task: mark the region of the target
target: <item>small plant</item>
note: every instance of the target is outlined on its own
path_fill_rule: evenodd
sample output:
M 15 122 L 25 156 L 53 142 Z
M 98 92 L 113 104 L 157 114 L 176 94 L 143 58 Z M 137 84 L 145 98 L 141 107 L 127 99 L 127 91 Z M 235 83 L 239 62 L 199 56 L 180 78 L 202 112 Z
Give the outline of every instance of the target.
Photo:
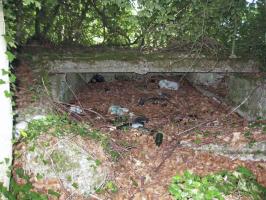
M 115 193 L 118 192 L 118 188 L 114 182 L 112 181 L 107 181 L 103 187 L 97 189 L 96 192 L 97 193 L 99 194 L 107 192 Z
M 240 194 L 244 196 L 248 196 L 255 200 L 262 200 L 266 195 L 266 189 L 257 183 L 256 179 L 252 172 L 247 169 L 243 167 L 239 167 L 236 171 L 230 172 L 226 171 L 201 177 L 192 173 L 187 171 L 181 176 L 177 175 L 173 177 L 173 181 L 169 187 L 169 191 L 173 197 L 177 200 L 185 200 L 189 199 L 202 200 L 214 200 L 212 199 L 224 200 L 225 195 L 234 194 Z
M 195 139 L 194 142 L 194 143 L 198 145 L 202 143 L 202 135 L 198 134 L 197 134 Z
M 105 187 L 104 188 L 108 191 L 114 193 L 118 192 L 118 188 L 114 182 L 110 181 L 108 181 L 105 185 Z

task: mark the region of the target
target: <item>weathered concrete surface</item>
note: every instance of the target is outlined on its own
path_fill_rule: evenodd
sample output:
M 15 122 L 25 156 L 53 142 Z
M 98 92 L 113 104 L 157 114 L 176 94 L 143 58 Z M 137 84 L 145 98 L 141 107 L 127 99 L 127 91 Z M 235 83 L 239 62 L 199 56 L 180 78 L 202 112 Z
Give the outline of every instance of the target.
M 176 73 L 185 74 L 187 79 L 195 85 L 202 85 L 207 87 L 219 88 L 222 83 L 226 86 L 229 92 L 225 100 L 229 103 L 236 105 L 245 99 L 249 91 L 253 89 L 255 84 L 244 78 L 241 80 L 234 75 L 238 73 L 245 74 L 259 72 L 260 64 L 252 60 L 240 59 L 231 59 L 217 60 L 202 56 L 195 56 L 179 55 L 172 52 L 163 54 L 157 53 L 145 54 L 134 51 L 117 51 L 109 50 L 111 51 L 96 52 L 98 51 L 79 52 L 49 53 L 41 51 L 35 54 L 24 55 L 24 57 L 31 56 L 30 60 L 34 64 L 35 68 L 43 68 L 51 74 L 51 86 L 53 97 L 56 100 L 67 102 L 75 98 L 74 94 L 78 92 L 79 88 L 87 84 L 93 75 L 97 73 L 104 74 L 107 81 L 116 80 L 120 78 L 136 79 L 145 74 L 162 73 L 167 74 Z M 242 106 L 237 111 L 250 120 L 260 117 L 266 117 L 265 88 L 261 88 Z
M 111 60 L 93 61 L 82 61 L 60 60 L 55 60 L 47 62 L 47 66 L 50 70 L 51 73 L 89 73 L 118 72 L 122 72 L 144 74 L 151 72 L 163 73 L 168 72 L 180 73 L 191 72 L 215 72 L 219 73 L 226 72 L 259 72 L 258 65 L 256 62 L 249 60 L 251 61 L 231 60 L 233 59 L 219 61 L 206 59 L 197 59 L 187 58 L 185 59 L 176 59 L 172 60 L 168 59 L 161 60 L 147 61 L 143 60 L 127 61 Z
M 235 76 L 229 76 L 228 85 L 228 91 L 227 100 L 233 104 L 236 105 L 240 104 L 241 102 L 245 100 L 245 98 L 249 97 L 247 101 L 239 108 L 243 113 L 243 115 L 247 117 L 246 118 L 250 120 L 254 120 L 259 117 L 265 119 L 266 117 L 266 76 L 264 77 L 257 78 L 253 76 L 233 75 Z M 257 90 L 255 88 L 258 86 Z
M 236 111 L 240 115 L 250 121 L 256 120 L 256 118 L 266 118 L 266 75 L 257 77 L 254 73 L 249 74 L 233 73 L 189 73 L 186 78 L 201 92 L 205 95 L 210 97 L 214 97 L 219 100 L 230 105 L 237 106 L 244 102 Z M 211 86 L 211 88 L 218 89 L 222 83 L 224 88 L 227 96 L 223 97 L 217 97 L 217 94 L 211 94 L 208 90 Z M 258 86 L 259 86 L 254 92 L 252 91 Z M 245 101 L 246 97 L 248 99 Z M 197 87 L 202 86 L 204 87 Z
M 192 148 L 192 149 L 200 151 L 211 152 L 220 155 L 228 157 L 232 159 L 237 159 L 245 161 L 266 161 L 266 143 L 265 141 L 259 142 L 257 142 L 251 145 L 249 144 L 246 145 L 241 148 L 237 149 L 234 148 L 229 145 L 213 144 L 201 145 L 197 145 L 189 142 L 183 141 L 182 140 L 181 145 L 184 147 Z
M 219 86 L 226 76 L 226 73 L 188 73 L 185 78 L 195 85 L 199 85 L 208 86 L 206 87 L 210 86 L 214 88 L 217 88 Z
M 86 85 L 86 79 L 84 76 L 84 75 L 77 73 L 67 73 L 65 74 L 58 74 L 51 76 L 51 90 L 52 96 L 55 101 L 68 102 L 74 99 L 79 90 L 82 86 Z

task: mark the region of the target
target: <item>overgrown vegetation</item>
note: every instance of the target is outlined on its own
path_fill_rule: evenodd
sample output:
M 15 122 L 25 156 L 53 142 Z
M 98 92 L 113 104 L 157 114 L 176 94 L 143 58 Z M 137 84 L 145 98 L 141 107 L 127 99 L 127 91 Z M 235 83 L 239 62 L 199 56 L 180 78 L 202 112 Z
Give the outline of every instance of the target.
M 246 168 L 240 167 L 233 172 L 225 171 L 201 177 L 188 171 L 184 172 L 182 176 L 178 175 L 174 176 L 171 184 L 169 188 L 169 191 L 174 198 L 178 200 L 184 200 L 188 199 L 199 200 L 208 200 L 217 199 L 221 200 L 225 199 L 225 196 L 230 195 L 244 196 L 256 200 L 263 200 L 266 195 L 266 189 L 257 183 L 256 179 L 252 172 Z
M 75 1 L 69 0 L 4 0 L 5 10 L 5 14 L 8 26 L 9 34 L 15 37 L 16 44 L 20 45 L 37 43 L 45 45 L 71 45 L 94 46 L 94 45 L 128 47 L 153 50 L 165 48 L 171 50 L 184 52 L 199 53 L 218 56 L 223 54 L 235 56 L 235 55 L 254 57 L 259 58 L 265 62 L 266 38 L 266 26 L 265 22 L 266 14 L 266 9 L 265 0 L 259 0 L 249 3 L 244 0 L 237 1 L 221 0 L 212 1 L 188 0 L 168 0 L 164 1 L 142 0 L 79 0 Z
M 25 173 L 23 169 L 19 168 L 15 170 L 15 172 L 18 177 L 23 180 L 23 183 L 17 183 L 15 179 L 12 176 L 10 182 L 10 186 L 9 190 L 1 184 L 0 185 L 0 194 L 2 194 L 9 200 L 48 200 L 48 195 L 59 198 L 60 194 L 52 190 L 49 190 L 47 196 L 46 194 L 42 194 L 35 191 L 33 191 L 33 186 L 31 182 L 30 181 L 30 177 L 26 174 Z
M 57 137 L 63 136 L 69 134 L 74 134 L 79 135 L 86 138 L 92 139 L 100 143 L 105 151 L 110 155 L 113 160 L 117 160 L 120 156 L 119 153 L 112 149 L 109 138 L 107 136 L 96 130 L 92 130 L 87 124 L 82 123 L 69 120 L 67 116 L 62 115 L 50 114 L 45 119 L 35 120 L 29 123 L 27 130 L 22 131 L 21 134 L 23 136 L 22 140 L 26 141 L 32 140 L 42 134 L 50 134 Z

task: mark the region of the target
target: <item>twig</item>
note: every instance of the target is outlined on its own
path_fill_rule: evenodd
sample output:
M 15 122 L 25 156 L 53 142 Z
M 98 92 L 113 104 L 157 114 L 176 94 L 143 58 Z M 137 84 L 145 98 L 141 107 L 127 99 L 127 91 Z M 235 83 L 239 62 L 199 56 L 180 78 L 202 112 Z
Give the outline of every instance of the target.
M 84 111 L 87 111 L 92 113 L 95 114 L 101 118 L 105 121 L 106 121 L 106 118 L 102 115 L 99 113 L 95 111 L 90 108 L 81 107 L 83 108 L 80 108 Z M 54 102 L 60 104 L 61 104 L 69 106 L 76 106 L 76 105 L 63 102 L 57 101 Z

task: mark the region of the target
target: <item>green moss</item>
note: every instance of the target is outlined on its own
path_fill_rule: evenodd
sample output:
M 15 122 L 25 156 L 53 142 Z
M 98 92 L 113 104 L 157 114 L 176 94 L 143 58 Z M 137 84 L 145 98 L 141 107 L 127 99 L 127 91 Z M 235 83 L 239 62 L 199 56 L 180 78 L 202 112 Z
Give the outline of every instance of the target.
M 54 166 L 57 172 L 61 171 L 62 172 L 68 171 L 72 169 L 79 168 L 80 166 L 78 162 L 71 162 L 71 159 L 65 154 L 66 153 L 58 150 L 55 150 L 51 155 L 51 159 L 53 160 L 54 164 Z

